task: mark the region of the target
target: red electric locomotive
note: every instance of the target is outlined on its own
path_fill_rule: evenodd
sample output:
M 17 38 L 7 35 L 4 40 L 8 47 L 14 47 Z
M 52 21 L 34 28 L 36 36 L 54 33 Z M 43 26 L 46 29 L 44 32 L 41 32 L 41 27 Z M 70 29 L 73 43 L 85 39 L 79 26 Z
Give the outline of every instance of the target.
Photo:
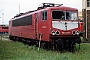
M 6 25 L 0 25 L 0 34 L 8 34 L 8 26 Z
M 39 40 L 40 42 L 42 47 L 47 48 L 60 49 L 58 50 L 63 49 L 74 49 L 75 43 L 79 43 L 80 45 L 81 41 L 80 36 L 82 36 L 82 21 L 81 23 L 78 19 L 78 10 L 75 8 L 68 7 L 62 6 L 62 4 L 46 3 L 42 3 L 42 6 L 38 7 L 38 9 L 33 11 L 30 11 L 25 13 L 21 13 L 10 20 L 9 23 L 10 24 L 9 27 L 9 38 L 15 40 L 21 40 L 26 43 L 27 43 L 31 44 L 29 45 L 34 44 L 38 46 L 39 44 Z

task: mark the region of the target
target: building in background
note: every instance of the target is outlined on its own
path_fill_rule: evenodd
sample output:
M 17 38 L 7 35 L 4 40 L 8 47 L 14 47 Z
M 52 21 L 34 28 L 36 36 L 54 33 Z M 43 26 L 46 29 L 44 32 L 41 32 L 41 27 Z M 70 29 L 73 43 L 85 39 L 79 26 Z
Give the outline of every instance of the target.
M 82 20 L 82 11 L 80 11 L 79 10 L 78 15 L 79 20 Z
M 90 38 L 90 0 L 82 0 L 82 16 L 83 24 L 84 34 L 84 38 L 87 38 L 85 39 Z

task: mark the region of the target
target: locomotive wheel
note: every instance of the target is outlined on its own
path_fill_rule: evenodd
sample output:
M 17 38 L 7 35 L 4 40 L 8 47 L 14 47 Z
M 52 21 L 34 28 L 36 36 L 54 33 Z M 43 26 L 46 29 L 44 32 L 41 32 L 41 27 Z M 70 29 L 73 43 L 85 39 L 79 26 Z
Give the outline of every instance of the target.
M 45 43 L 43 42 L 41 42 L 40 48 L 46 49 L 45 48 Z
M 50 49 L 50 43 L 48 42 L 41 42 L 41 48 L 48 50 Z
M 25 43 L 25 39 L 22 39 L 22 42 Z
M 38 47 L 39 45 L 39 41 L 35 41 L 35 46 Z
M 75 48 L 75 42 L 73 41 L 69 41 L 68 49 L 69 48 L 68 50 L 71 52 L 73 52 Z
M 27 44 L 29 44 L 29 40 L 27 38 L 26 43 Z
M 19 36 L 18 39 L 18 41 L 22 42 L 22 40 Z
M 20 38 L 16 37 L 16 41 L 19 41 L 19 39 Z
M 13 37 L 13 41 L 16 41 L 16 37 Z
M 34 41 L 30 40 L 28 40 L 28 44 L 29 46 L 34 45 Z
M 59 39 L 56 41 L 56 48 L 58 51 L 62 51 L 63 49 L 63 40 Z
M 75 45 L 71 44 L 71 52 L 74 52 L 75 50 Z
M 31 42 L 32 41 L 28 40 L 28 45 L 31 46 Z
M 11 36 L 9 36 L 10 40 L 13 40 L 13 37 Z

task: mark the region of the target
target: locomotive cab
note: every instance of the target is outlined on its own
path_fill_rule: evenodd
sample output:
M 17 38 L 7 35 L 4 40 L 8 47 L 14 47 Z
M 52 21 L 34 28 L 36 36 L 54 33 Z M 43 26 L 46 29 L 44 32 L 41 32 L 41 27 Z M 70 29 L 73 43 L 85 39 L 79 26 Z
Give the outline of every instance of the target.
M 80 36 L 82 36 L 82 21 L 81 23 L 78 19 L 78 10 L 74 8 L 66 7 L 60 6 L 62 7 L 56 7 L 51 9 L 51 20 L 52 22 L 51 27 L 51 31 L 50 38 L 53 40 L 51 41 L 57 44 L 54 44 L 54 46 L 63 45 L 63 48 L 67 49 L 70 48 L 74 49 L 75 43 L 76 43 L 80 44 L 81 42 Z M 62 42 L 62 44 L 61 44 L 57 42 Z
M 81 23 L 78 19 L 78 9 L 69 7 L 61 6 L 63 4 L 55 4 L 47 3 L 43 3 L 43 5 L 42 9 L 47 9 L 47 13 L 45 13 L 45 17 L 47 17 L 46 20 L 46 21 L 41 22 L 41 26 L 44 26 L 42 28 L 44 29 L 39 28 L 43 31 L 41 32 L 43 36 L 42 39 L 43 41 L 45 39 L 46 40 L 50 42 L 51 42 L 51 44 L 54 48 L 55 49 L 59 49 L 57 48 L 62 49 L 70 49 L 68 48 L 73 49 L 74 49 L 74 47 L 76 43 L 80 44 L 81 42 L 80 36 L 82 36 L 82 21 Z M 57 5 L 59 6 L 54 6 Z

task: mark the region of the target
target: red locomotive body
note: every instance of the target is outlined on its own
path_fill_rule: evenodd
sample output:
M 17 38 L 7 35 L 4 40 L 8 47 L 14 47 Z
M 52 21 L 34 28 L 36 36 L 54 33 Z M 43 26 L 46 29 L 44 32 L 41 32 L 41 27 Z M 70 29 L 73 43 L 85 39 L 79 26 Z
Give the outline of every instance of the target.
M 62 6 L 58 4 L 56 4 L 57 5 L 59 6 L 55 6 L 55 4 L 54 4 L 50 3 L 43 3 L 43 6 L 42 7 L 38 7 L 38 10 L 26 12 L 27 13 L 22 13 L 16 16 L 14 17 L 16 18 L 11 19 L 9 22 L 10 26 L 9 27 L 9 35 L 10 39 L 17 40 L 23 40 L 24 42 L 28 42 L 29 44 L 33 41 L 34 44 L 38 45 L 40 40 L 40 35 L 41 37 L 41 46 L 47 47 L 50 48 L 48 47 L 53 47 L 54 45 L 54 49 L 58 49 L 57 48 L 59 49 L 72 47 L 73 48 L 75 44 L 75 43 L 79 43 L 80 44 L 81 42 L 80 37 L 82 34 L 82 21 L 81 23 L 78 19 L 78 11 L 77 9 L 68 7 Z M 59 47 L 62 46 L 64 47 Z
M 4 25 L 0 25 L 0 34 L 7 34 L 8 32 L 8 26 Z

